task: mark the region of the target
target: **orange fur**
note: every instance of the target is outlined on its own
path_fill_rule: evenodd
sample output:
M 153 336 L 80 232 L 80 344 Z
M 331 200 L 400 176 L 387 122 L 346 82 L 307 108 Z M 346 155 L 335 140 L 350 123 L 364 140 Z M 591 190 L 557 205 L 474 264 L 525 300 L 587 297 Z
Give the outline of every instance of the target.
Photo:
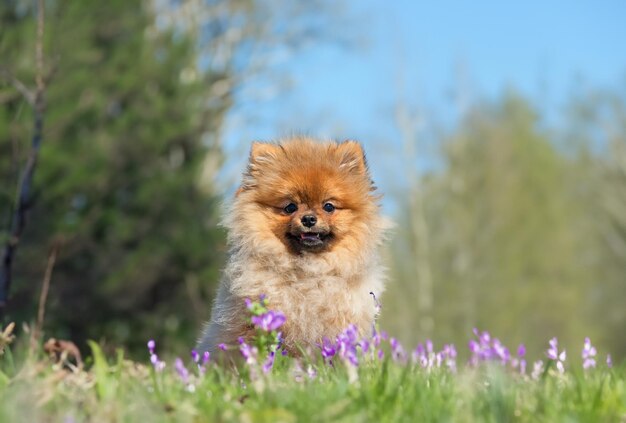
M 384 288 L 384 271 L 380 263 L 378 251 L 387 225 L 379 213 L 379 197 L 371 180 L 362 148 L 357 142 L 320 142 L 304 137 L 295 137 L 275 143 L 253 143 L 248 166 L 241 185 L 224 219 L 224 225 L 228 229 L 229 257 L 213 308 L 212 315 L 198 343 L 198 350 L 215 352 L 219 343 L 236 344 L 239 336 L 247 337 L 252 334 L 244 298 L 256 299 L 262 294 L 266 295 L 271 309 L 281 310 L 288 320 L 282 328 L 285 347 L 292 352 L 314 345 L 324 337 L 333 338 L 353 322 L 363 331 L 370 330 L 375 316 L 374 302 L 369 292 L 380 294 Z M 310 228 L 304 225 L 303 216 L 314 216 L 317 222 Z M 290 214 L 285 208 L 291 202 L 298 209 Z M 324 209 L 326 203 L 330 203 L 336 208 L 330 212 Z

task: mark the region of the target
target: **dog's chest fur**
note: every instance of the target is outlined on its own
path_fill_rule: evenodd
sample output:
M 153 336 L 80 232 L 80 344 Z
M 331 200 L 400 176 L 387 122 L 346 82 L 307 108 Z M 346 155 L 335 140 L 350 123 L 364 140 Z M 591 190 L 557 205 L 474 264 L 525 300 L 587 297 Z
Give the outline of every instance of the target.
M 235 343 L 238 336 L 247 336 L 249 332 L 248 312 L 245 308 L 245 297 L 255 301 L 261 294 L 266 296 L 269 308 L 283 312 L 288 320 L 281 329 L 286 348 L 295 353 L 299 347 L 308 348 L 320 342 L 323 337 L 333 338 L 353 323 L 364 333 L 370 330 L 375 317 L 375 302 L 370 292 L 380 294 L 383 289 L 383 271 L 377 260 L 353 262 L 342 260 L 339 254 L 323 258 L 314 256 L 291 258 L 283 256 L 248 257 L 244 260 L 236 254 L 228 262 L 215 304 L 211 323 L 205 334 L 205 341 L 212 338 L 214 342 Z
M 231 292 L 235 297 L 256 299 L 262 294 L 266 295 L 271 309 L 280 310 L 286 315 L 287 320 L 283 329 L 286 346 L 302 345 L 313 341 L 320 342 L 323 336 L 333 338 L 353 323 L 363 331 L 369 330 L 374 319 L 375 303 L 370 292 L 379 292 L 382 288 L 382 275 L 376 274 L 375 268 L 368 267 L 361 272 L 347 276 L 341 274 L 333 269 L 324 269 L 320 272 L 298 266 L 294 268 L 268 268 L 264 266 L 255 266 L 244 271 L 231 280 Z

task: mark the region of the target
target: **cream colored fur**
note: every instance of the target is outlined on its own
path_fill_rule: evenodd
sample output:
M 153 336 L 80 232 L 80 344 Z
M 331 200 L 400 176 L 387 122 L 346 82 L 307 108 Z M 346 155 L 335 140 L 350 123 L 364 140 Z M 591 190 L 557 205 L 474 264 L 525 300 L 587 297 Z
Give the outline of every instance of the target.
M 197 347 L 199 351 L 209 351 L 214 354 L 219 343 L 237 345 L 237 337 L 250 335 L 250 328 L 241 324 L 248 317 L 244 301 L 245 297 L 256 301 L 262 293 L 266 295 L 271 309 L 282 311 L 288 319 L 282 329 L 286 348 L 293 353 L 299 348 L 313 346 L 321 341 L 323 337 L 333 338 L 353 322 L 362 331 L 370 331 L 375 315 L 375 304 L 370 292 L 380 295 L 384 289 L 384 271 L 378 251 L 389 223 L 378 214 L 378 205 L 373 202 L 368 221 L 356 222 L 351 232 L 356 239 L 338 245 L 329 252 L 292 254 L 270 229 L 270 220 L 263 218 L 265 212 L 252 198 L 253 190 L 240 192 L 226 212 L 223 224 L 228 230 L 229 257 L 213 308 L 211 318 L 205 327 Z

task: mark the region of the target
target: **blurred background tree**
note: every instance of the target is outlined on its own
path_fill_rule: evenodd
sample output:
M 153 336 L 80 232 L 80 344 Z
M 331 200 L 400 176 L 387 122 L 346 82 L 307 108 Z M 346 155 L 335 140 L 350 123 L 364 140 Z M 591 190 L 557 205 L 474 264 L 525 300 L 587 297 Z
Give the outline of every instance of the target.
M 189 39 L 153 29 L 152 18 L 139 2 L 114 1 L 100 4 L 62 1 L 48 2 L 46 52 L 58 68 L 48 90 L 45 135 L 36 181 L 36 199 L 16 262 L 13 299 L 10 304 L 10 319 L 26 320 L 33 313 L 48 249 L 55 243 L 61 244 L 48 306 L 48 326 L 55 329 L 55 336 L 72 339 L 101 338 L 128 344 L 130 348 L 152 336 L 181 335 L 192 338 L 194 323 L 205 311 L 197 309 L 209 297 L 198 280 L 215 280 L 222 250 L 223 236 L 216 226 L 216 198 L 213 192 L 200 190 L 197 180 L 205 155 L 220 155 L 212 140 L 202 136 L 218 128 L 229 105 L 228 100 L 206 107 L 207 89 L 221 74 L 209 71 L 194 80 L 184 77 L 195 65 L 195 51 Z M 16 164 L 22 163 L 28 150 L 30 112 L 17 92 L 4 100 L 0 135 L 5 153 L 0 158 L 0 167 L 7 183 L 3 184 L 3 211 L 9 209 L 17 182 Z M 0 47 L 6 64 L 20 80 L 32 81 L 33 21 L 29 2 L 4 2 L 2 8 L 3 22 L 10 22 L 11 31 L 3 31 Z
M 549 134 L 538 127 L 536 114 L 524 99 L 514 94 L 508 94 L 500 102 L 478 106 L 470 111 L 462 125 L 442 141 L 443 171 L 425 178 L 423 185 L 426 220 L 430 235 L 430 266 L 433 270 L 434 288 L 434 331 L 438 342 L 466 337 L 474 327 L 488 328 L 510 344 L 536 338 L 543 342 L 556 332 L 566 342 L 573 342 L 589 328 L 583 309 L 585 296 L 591 281 L 589 268 L 581 258 L 585 253 L 585 240 L 589 233 L 581 230 L 582 211 L 573 191 L 577 182 L 576 167 L 551 144 Z M 420 239 L 403 239 L 412 232 L 401 231 L 404 236 L 398 237 L 395 256 L 401 262 L 412 262 L 404 253 L 409 242 L 420 244 Z M 398 277 L 404 281 L 412 277 L 409 272 Z M 538 349 L 544 345 L 530 345 Z M 411 219 L 409 214 L 402 221 Z
M 586 303 L 589 322 L 593 322 L 598 338 L 620 357 L 626 356 L 626 342 L 621 334 L 626 331 L 626 234 L 626 90 L 622 87 L 612 90 L 594 88 L 581 91 L 571 102 L 569 127 L 565 137 L 578 148 L 574 150 L 578 161 L 581 165 L 575 190 L 580 196 L 585 215 L 585 229 L 589 232 L 585 240 L 587 251 L 584 260 L 590 267 L 590 288 L 587 292 Z

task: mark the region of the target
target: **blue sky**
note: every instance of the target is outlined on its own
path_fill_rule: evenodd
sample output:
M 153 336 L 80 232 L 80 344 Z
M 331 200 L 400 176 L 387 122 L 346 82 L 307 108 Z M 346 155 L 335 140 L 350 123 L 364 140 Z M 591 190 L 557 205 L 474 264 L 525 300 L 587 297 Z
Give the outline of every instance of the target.
M 453 123 L 465 106 L 479 99 L 495 98 L 507 88 L 513 88 L 530 98 L 540 109 L 546 121 L 557 121 L 564 102 L 581 85 L 592 87 L 623 87 L 626 79 L 626 1 L 536 1 L 514 2 L 490 1 L 412 1 L 352 0 L 345 3 L 344 15 L 352 24 L 341 29 L 360 42 L 355 48 L 346 49 L 330 44 L 310 47 L 281 66 L 291 76 L 292 86 L 271 100 L 251 103 L 254 110 L 246 120 L 231 126 L 226 132 L 227 146 L 233 157 L 233 175 L 240 171 L 249 141 L 253 139 L 272 139 L 296 131 L 324 137 L 360 139 L 368 150 L 374 175 L 388 176 L 400 154 L 393 111 L 400 99 L 424 116 L 425 125 Z

